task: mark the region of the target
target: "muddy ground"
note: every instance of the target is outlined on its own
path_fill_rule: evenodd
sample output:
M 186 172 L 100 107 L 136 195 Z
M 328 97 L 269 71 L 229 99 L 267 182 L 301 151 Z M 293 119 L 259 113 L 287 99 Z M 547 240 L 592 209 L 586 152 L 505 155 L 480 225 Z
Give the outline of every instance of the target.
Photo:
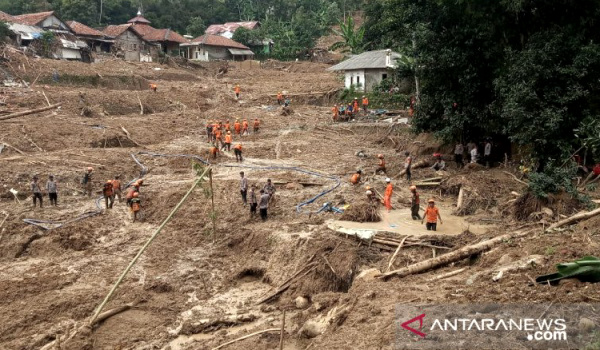
M 506 172 L 512 167 L 457 169 L 452 165 L 440 187 L 422 189 L 421 198 L 436 197 L 447 223 L 436 236 L 428 236 L 424 228 L 410 220 L 408 182 L 399 176 L 404 150 L 413 151 L 417 160 L 428 159 L 432 151 L 450 152 L 427 135 L 413 136 L 407 126 L 377 122 L 330 123 L 331 92 L 344 86 L 339 77 L 325 71 L 328 66 L 315 63 L 282 63 L 265 68 L 231 69 L 224 77 L 217 77 L 218 65 L 206 64 L 196 68 L 115 61 L 92 64 L 37 59 L 11 54 L 3 69 L 3 76 L 35 82 L 29 87 L 0 87 L 0 114 L 41 107 L 49 103 L 62 103 L 59 109 L 0 122 L 0 142 L 7 144 L 0 154 L 0 220 L 0 234 L 0 349 L 37 349 L 52 344 L 67 349 L 211 349 L 223 343 L 260 330 L 279 328 L 285 310 L 285 349 L 394 349 L 395 307 L 400 303 L 549 302 L 600 302 L 600 285 L 568 281 L 556 287 L 534 285 L 530 279 L 553 271 L 553 264 L 598 253 L 600 233 L 597 218 L 560 231 L 545 234 L 543 228 L 557 219 L 579 210 L 572 206 L 555 207 L 550 215 L 539 210 L 520 221 L 515 220 L 515 193 L 524 194 L 525 187 Z M 378 152 L 385 155 L 395 186 L 394 211 L 375 227 L 396 240 L 409 234 L 426 238 L 447 250 L 413 245 L 402 249 L 393 267 L 401 267 L 527 226 L 535 232 L 525 238 L 503 242 L 489 252 L 422 274 L 382 281 L 362 272 L 374 269 L 385 271 L 395 248 L 360 241 L 328 228 L 340 215 L 331 213 L 314 214 L 325 202 L 353 204 L 364 200 L 364 186 L 352 187 L 347 180 L 358 167 L 365 172 L 365 184 L 384 192 L 384 175 L 373 175 Z M 208 119 L 233 120 L 237 118 L 261 119 L 261 132 L 236 139 L 244 144 L 244 168 L 238 167 L 232 154 L 225 152 L 212 166 L 217 231 L 212 229 L 210 187 L 205 180 L 139 259 L 104 310 L 135 302 L 135 307 L 111 317 L 65 342 L 69 335 L 86 323 L 125 267 L 192 185 L 196 175 L 190 158 L 155 157 L 137 152 L 208 157 L 204 127 Z M 141 222 L 132 223 L 124 203 L 84 220 L 69 222 L 83 213 L 97 210 L 94 200 L 100 193 L 102 183 L 119 173 L 126 182 L 139 176 L 141 168 L 132 157 L 132 153 L 148 170 L 141 192 L 143 215 Z M 243 169 L 252 183 L 262 187 L 269 177 L 277 184 L 277 201 L 265 223 L 250 217 L 239 196 L 239 173 Z M 32 176 L 38 174 L 44 183 L 50 173 L 59 179 L 59 207 L 50 207 L 46 195 L 43 208 L 32 208 L 28 185 Z M 273 331 L 228 345 L 226 349 L 273 349 L 279 345 L 279 332 Z M 537 254 L 539 263 L 505 274 L 498 282 L 492 282 L 494 268 Z M 465 185 L 471 195 L 469 215 L 451 216 L 457 201 L 457 185 Z M 292 116 L 282 116 L 272 95 L 284 89 L 293 94 Z M 80 180 L 87 166 L 94 168 L 94 199 L 80 194 Z M 51 230 L 25 223 L 24 218 L 67 223 Z M 338 177 L 342 184 L 332 192 L 297 210 L 297 205 L 336 185 Z M 415 169 L 414 180 L 437 176 L 432 169 Z M 431 277 L 465 267 L 459 275 L 434 281 Z M 231 90 L 237 82 L 243 90 L 237 102 Z M 286 290 L 258 304 L 284 284 Z M 158 83 L 158 92 L 148 91 L 148 82 Z M 322 178 L 297 169 L 327 175 Z M 20 192 L 15 200 L 10 188 Z M 367 158 L 354 155 L 361 149 Z

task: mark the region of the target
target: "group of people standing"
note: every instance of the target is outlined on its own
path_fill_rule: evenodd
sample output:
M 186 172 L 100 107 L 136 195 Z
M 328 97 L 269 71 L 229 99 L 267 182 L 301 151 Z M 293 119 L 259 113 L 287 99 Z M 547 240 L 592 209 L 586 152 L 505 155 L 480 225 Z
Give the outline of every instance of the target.
M 258 207 L 262 221 L 266 221 L 268 216 L 268 209 L 270 205 L 274 205 L 275 201 L 275 195 L 276 189 L 271 180 L 272 179 L 267 179 L 267 183 L 259 191 L 258 198 L 256 193 L 258 188 L 256 184 L 249 186 L 248 179 L 243 171 L 240 174 L 240 190 L 242 201 L 244 206 L 250 205 L 250 217 L 254 218 L 257 212 Z
M 42 208 L 43 206 L 43 188 L 48 194 L 49 199 L 51 205 L 57 206 L 58 196 L 58 186 L 55 180 L 53 175 L 49 175 L 45 186 L 42 188 L 39 182 L 39 178 L 36 174 L 32 179 L 30 186 L 32 192 L 33 198 L 33 207 L 35 208 L 39 200 L 39 207 Z
M 483 143 L 479 145 L 471 140 L 466 146 L 466 159 L 467 163 L 478 163 L 482 162 L 486 167 L 490 167 L 492 159 L 491 160 L 492 152 L 492 143 L 490 138 L 487 138 Z M 458 168 L 464 167 L 464 161 L 465 147 L 461 142 L 457 142 L 454 148 L 454 159 L 456 163 Z M 483 150 L 483 158 L 479 157 L 482 153 Z
M 207 122 L 206 127 L 206 131 L 208 142 L 211 143 L 211 148 L 209 149 L 209 153 L 212 159 L 216 159 L 220 151 L 226 150 L 230 152 L 232 147 L 234 134 L 241 137 L 244 136 L 249 135 L 249 122 L 245 117 L 241 122 L 237 118 L 233 125 L 228 120 L 224 122 L 212 120 Z M 241 143 L 237 143 L 233 148 L 234 153 L 236 157 L 236 161 L 241 162 L 243 161 L 242 150 L 243 148 Z M 255 134 L 259 132 L 260 128 L 260 120 L 256 117 L 253 123 L 253 131 Z
M 362 96 L 362 102 L 360 105 L 358 98 L 354 98 L 354 100 L 347 104 L 343 103 L 335 104 L 332 110 L 332 116 L 333 122 L 346 121 L 360 112 L 360 108 L 362 104 L 362 109 L 365 114 L 368 113 L 369 100 L 367 96 Z

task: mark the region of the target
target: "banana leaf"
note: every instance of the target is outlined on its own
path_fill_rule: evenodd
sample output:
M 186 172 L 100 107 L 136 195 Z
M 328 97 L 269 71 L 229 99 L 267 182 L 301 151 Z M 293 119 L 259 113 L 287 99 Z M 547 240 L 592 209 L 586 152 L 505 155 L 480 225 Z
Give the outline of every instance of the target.
M 576 278 L 583 282 L 600 282 L 600 259 L 590 256 L 586 256 L 581 259 L 571 262 L 557 264 L 556 268 L 558 272 L 546 275 L 543 275 L 536 278 L 536 283 L 548 283 L 552 285 L 557 285 L 561 279 Z

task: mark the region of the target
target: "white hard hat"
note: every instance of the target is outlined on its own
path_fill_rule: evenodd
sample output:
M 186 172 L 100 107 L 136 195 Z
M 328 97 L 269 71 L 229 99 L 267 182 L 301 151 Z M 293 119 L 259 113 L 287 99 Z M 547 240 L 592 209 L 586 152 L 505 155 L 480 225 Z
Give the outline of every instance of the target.
M 372 191 L 368 190 L 366 192 L 367 195 L 372 195 L 373 194 Z
M 387 182 L 391 182 L 391 180 L 389 177 L 384 180 Z

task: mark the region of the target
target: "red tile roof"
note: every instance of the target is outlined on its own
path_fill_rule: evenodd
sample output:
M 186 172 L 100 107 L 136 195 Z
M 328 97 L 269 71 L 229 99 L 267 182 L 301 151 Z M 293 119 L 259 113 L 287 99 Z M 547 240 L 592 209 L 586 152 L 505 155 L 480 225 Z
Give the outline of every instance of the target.
M 14 17 L 4 12 L 0 11 L 0 21 L 7 22 L 17 22 L 17 19 Z
M 87 36 L 101 37 L 101 38 L 105 36 L 105 34 L 99 31 L 76 21 L 66 21 L 67 25 L 71 28 L 76 35 Z
M 128 23 L 141 23 L 150 24 L 151 22 L 142 16 L 138 14 L 139 15 L 129 20 Z
M 135 24 L 131 27 L 138 33 L 146 40 L 152 42 L 158 42 L 169 41 L 179 43 L 186 43 L 189 41 L 179 34 L 169 29 L 157 29 L 150 26 L 146 24 Z
M 20 23 L 34 26 L 51 16 L 54 15 L 54 11 L 47 11 L 49 12 L 44 12 L 28 14 L 24 14 L 16 16 L 14 16 Z
M 259 21 L 251 21 L 249 22 L 230 22 L 223 24 L 215 24 L 211 25 L 207 28 L 205 32 L 206 34 L 217 35 L 228 31 L 233 33 L 240 27 L 244 27 L 250 30 L 256 29 L 259 24 Z
M 118 37 L 128 29 L 131 27 L 131 24 L 125 24 L 123 25 L 110 25 L 105 28 L 104 28 L 102 32 L 106 35 L 112 37 Z
M 205 34 L 205 35 L 196 38 L 192 40 L 192 43 L 197 44 L 202 44 L 210 46 L 217 46 L 242 49 L 247 50 L 251 50 L 247 46 L 230 39 L 221 36 Z

